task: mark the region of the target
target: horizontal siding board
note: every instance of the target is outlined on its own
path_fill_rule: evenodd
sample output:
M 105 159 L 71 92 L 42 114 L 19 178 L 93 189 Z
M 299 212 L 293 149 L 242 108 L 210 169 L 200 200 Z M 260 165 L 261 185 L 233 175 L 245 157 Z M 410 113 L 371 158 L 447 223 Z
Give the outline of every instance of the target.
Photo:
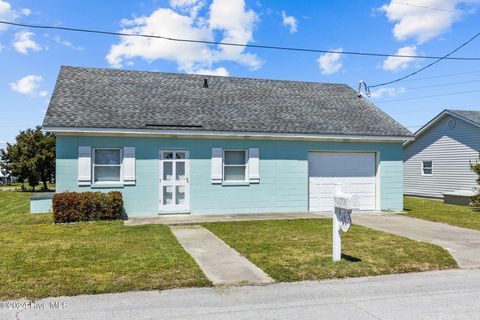
M 478 158 L 480 147 L 480 128 L 457 118 L 456 121 L 456 126 L 452 129 L 448 127 L 448 120 L 454 118 L 449 115 L 440 120 L 426 132 L 405 147 L 404 158 L 404 189 L 406 194 L 434 197 L 442 197 L 443 192 L 449 192 L 457 190 L 470 190 L 476 186 L 476 175 L 470 170 L 470 161 L 475 162 Z M 429 160 L 433 161 L 433 176 L 422 175 L 422 161 Z

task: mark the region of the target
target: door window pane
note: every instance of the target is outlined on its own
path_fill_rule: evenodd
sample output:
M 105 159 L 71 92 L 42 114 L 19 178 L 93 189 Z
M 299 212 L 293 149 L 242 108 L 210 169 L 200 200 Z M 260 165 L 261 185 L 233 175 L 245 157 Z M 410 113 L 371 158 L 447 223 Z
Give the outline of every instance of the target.
M 165 152 L 163 156 L 164 159 L 173 159 L 173 153 L 171 152 Z
M 95 169 L 95 174 L 94 181 L 97 182 L 120 182 L 120 166 L 96 166 Z
M 179 181 L 184 181 L 185 179 L 185 162 L 176 162 L 176 180 Z
M 163 162 L 163 179 L 166 181 L 171 181 L 173 178 L 173 163 L 171 162 Z
M 176 186 L 176 201 L 175 201 L 177 205 L 181 205 L 185 204 L 185 187 L 183 186 Z
M 169 205 L 173 203 L 173 186 L 164 186 L 163 189 L 163 205 Z
M 185 153 L 183 152 L 176 152 L 176 159 L 185 159 Z
M 242 150 L 241 150 L 239 151 L 225 151 L 225 165 L 244 165 L 246 162 L 245 154 L 246 156 L 246 151 Z
M 120 150 L 118 149 L 95 149 L 95 164 L 110 165 L 119 165 L 120 163 Z
M 244 166 L 228 166 L 224 167 L 224 180 L 227 181 L 245 181 L 246 179 L 245 170 L 246 172 L 246 167 Z

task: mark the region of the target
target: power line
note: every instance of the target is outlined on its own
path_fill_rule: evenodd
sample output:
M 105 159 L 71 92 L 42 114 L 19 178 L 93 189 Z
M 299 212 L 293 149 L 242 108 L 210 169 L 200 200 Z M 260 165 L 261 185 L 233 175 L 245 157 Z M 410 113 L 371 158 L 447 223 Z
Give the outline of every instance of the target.
M 411 82 L 424 80 L 431 79 L 442 78 L 456 76 L 462 75 L 460 76 L 471 74 L 475 74 L 480 73 L 480 70 L 475 70 L 477 71 L 464 72 L 454 73 L 438 75 L 436 76 L 424 77 L 413 79 L 404 80 L 404 82 Z
M 242 44 L 238 43 L 200 40 L 170 37 L 166 36 L 151 35 L 145 34 L 135 34 L 88 29 L 64 27 L 56 26 L 27 24 L 4 21 L 0 20 L 0 24 L 37 29 L 46 29 L 66 31 L 89 33 L 98 34 L 119 36 L 148 38 L 159 39 L 178 42 L 195 43 L 239 47 L 263 49 L 268 49 L 300 52 L 323 53 L 331 53 L 345 55 L 367 56 L 382 57 L 410 58 L 415 59 L 438 59 L 457 60 L 480 61 L 480 57 L 447 57 L 410 55 L 390 54 L 366 52 L 346 51 L 329 50 L 305 48 L 291 47 L 287 47 L 268 45 Z
M 475 83 L 480 82 L 480 79 L 477 79 L 473 80 L 463 81 L 457 82 L 443 83 L 432 85 L 425 86 L 411 87 L 406 87 L 405 89 L 411 90 L 415 90 L 431 88 L 445 87 L 448 86 L 463 84 Z
M 423 99 L 434 98 L 442 96 L 447 96 L 464 94 L 469 93 L 480 92 L 480 88 L 476 90 L 463 91 L 447 93 L 443 94 L 439 94 L 424 96 L 397 99 L 389 100 L 384 100 L 376 101 L 376 103 L 387 103 L 403 101 L 416 100 Z
M 448 9 L 432 7 L 419 5 L 408 3 L 397 1 L 391 1 L 391 3 L 398 4 L 402 5 L 415 7 L 432 10 L 442 11 L 447 12 L 460 13 L 464 13 L 464 11 L 456 9 Z
M 368 87 L 372 88 L 386 85 L 398 82 L 417 74 L 428 68 L 429 68 L 438 63 L 448 58 L 448 57 L 462 48 L 467 45 L 474 40 L 479 36 L 480 36 L 480 31 L 468 40 L 456 48 L 437 60 L 413 72 L 405 76 L 398 78 L 394 80 L 374 85 Z

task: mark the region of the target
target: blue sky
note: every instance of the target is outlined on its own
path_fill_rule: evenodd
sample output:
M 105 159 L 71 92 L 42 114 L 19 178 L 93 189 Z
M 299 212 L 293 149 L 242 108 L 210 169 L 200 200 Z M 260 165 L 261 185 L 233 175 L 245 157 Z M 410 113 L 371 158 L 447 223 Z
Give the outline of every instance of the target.
M 480 0 L 434 0 L 362 1 L 352 0 L 334 1 L 212 0 L 76 1 L 44 0 L 40 1 L 0 0 L 0 20 L 106 30 L 156 34 L 168 36 L 233 42 L 355 51 L 425 55 L 442 55 L 455 48 L 480 30 Z M 225 48 L 205 45 L 172 43 L 164 40 L 124 39 L 120 37 L 0 26 L 0 145 L 6 141 L 12 141 L 19 130 L 41 124 L 61 65 L 100 67 L 173 72 L 204 73 L 246 77 L 346 83 L 355 88 L 360 79 L 372 84 L 395 79 L 427 64 L 429 60 L 391 59 L 340 55 L 274 51 L 270 50 Z M 446 108 L 480 110 L 480 61 L 444 61 L 406 81 L 383 87 L 369 99 L 412 131 Z M 456 56 L 480 56 L 480 38 L 457 53 Z

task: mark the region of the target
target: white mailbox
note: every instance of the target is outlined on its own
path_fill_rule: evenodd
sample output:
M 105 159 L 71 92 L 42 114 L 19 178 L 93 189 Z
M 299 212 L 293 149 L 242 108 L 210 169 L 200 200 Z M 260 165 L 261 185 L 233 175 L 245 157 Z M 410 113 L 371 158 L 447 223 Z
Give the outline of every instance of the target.
M 349 230 L 352 222 L 351 218 L 351 214 L 353 210 L 359 208 L 360 200 L 358 196 L 341 192 L 337 190 L 337 191 L 334 195 L 333 227 L 332 239 L 333 241 L 333 252 L 332 256 L 334 261 L 341 261 L 341 233 Z
M 347 210 L 358 210 L 360 206 L 360 198 L 356 195 L 343 193 L 341 192 L 337 192 L 334 196 L 334 206 L 335 208 L 339 208 Z

